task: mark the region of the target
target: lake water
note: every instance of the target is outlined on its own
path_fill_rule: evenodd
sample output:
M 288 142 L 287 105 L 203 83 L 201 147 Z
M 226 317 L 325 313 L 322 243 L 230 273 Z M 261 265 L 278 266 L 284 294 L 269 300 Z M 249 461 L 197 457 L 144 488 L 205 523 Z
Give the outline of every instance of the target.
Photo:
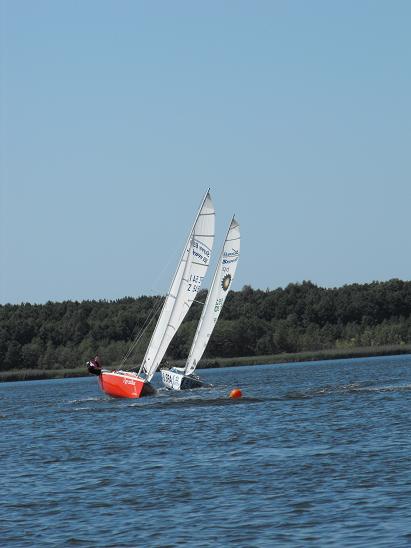
M 214 388 L 174 393 L 162 390 L 155 396 L 139 400 L 114 400 L 100 393 L 96 377 L 0 384 L 1 467 L 0 546 L 91 546 L 95 547 L 194 546 L 408 546 L 411 542 L 411 356 L 404 356 L 199 371 L 202 377 L 214 384 Z M 227 393 L 238 385 L 245 395 L 241 400 L 230 400 Z

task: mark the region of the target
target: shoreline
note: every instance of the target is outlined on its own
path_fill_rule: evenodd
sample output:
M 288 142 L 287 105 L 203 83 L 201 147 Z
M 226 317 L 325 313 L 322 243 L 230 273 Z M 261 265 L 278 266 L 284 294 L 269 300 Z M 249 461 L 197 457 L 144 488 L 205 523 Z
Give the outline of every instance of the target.
M 197 369 L 208 369 L 243 366 L 263 365 L 272 364 L 273 366 L 288 363 L 308 362 L 372 357 L 411 354 L 411 344 L 406 345 L 390 345 L 378 347 L 367 347 L 347 349 L 336 349 L 269 355 L 229 358 L 217 358 L 201 360 Z M 24 369 L 5 371 L 0 372 L 0 383 L 33 380 L 47 380 L 63 378 L 68 378 L 85 377 L 89 375 L 85 367 L 70 368 L 48 370 L 34 369 Z M 168 363 L 169 368 L 175 366 L 180 367 L 184 365 L 184 360 L 176 360 Z M 115 369 L 115 365 L 111 368 Z

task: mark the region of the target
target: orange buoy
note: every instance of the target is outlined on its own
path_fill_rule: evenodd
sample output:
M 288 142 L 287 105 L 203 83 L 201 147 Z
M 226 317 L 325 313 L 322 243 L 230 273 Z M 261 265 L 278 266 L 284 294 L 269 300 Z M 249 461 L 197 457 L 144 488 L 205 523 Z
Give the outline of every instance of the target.
M 240 398 L 242 397 L 242 393 L 241 389 L 237 388 L 236 388 L 232 390 L 229 395 L 230 398 Z

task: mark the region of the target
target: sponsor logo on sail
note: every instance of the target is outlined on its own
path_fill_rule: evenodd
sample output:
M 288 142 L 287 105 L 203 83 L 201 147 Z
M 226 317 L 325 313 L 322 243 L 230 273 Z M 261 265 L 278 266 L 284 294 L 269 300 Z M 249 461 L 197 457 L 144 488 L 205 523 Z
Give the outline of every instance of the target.
M 227 251 L 224 252 L 224 257 L 233 257 L 238 256 L 239 252 L 239 251 L 232 248 L 232 250 L 231 252 Z
M 224 291 L 227 291 L 230 285 L 232 279 L 230 274 L 227 274 L 223 279 L 221 284 Z

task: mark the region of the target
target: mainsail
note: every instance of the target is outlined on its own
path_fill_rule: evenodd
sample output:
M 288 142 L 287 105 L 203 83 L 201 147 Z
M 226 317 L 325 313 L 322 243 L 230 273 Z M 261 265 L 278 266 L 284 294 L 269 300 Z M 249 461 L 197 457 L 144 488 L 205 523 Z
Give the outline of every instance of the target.
M 204 352 L 225 301 L 227 294 L 235 273 L 238 262 L 240 251 L 240 228 L 238 222 L 233 218 L 228 231 L 214 276 L 213 281 L 204 306 L 185 367 L 184 373 L 187 375 L 191 374 L 195 369 Z
M 200 287 L 207 270 L 211 254 L 214 238 L 215 214 L 209 191 L 205 195 L 192 229 L 190 232 L 178 266 L 150 342 L 140 368 L 140 372 L 144 372 L 148 381 L 150 381 L 159 365 L 173 337 L 188 311 Z

